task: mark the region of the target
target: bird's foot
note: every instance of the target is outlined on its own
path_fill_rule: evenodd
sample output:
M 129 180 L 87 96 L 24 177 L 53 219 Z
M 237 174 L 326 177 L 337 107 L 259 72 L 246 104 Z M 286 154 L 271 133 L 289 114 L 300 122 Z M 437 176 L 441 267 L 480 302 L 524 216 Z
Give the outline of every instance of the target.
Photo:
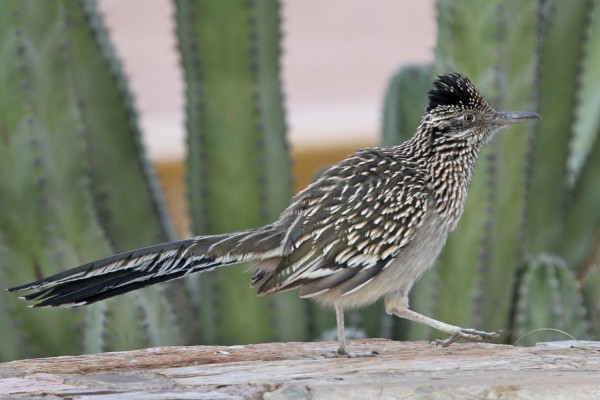
M 501 335 L 501 331 L 488 332 L 475 330 L 476 329 L 468 329 L 460 328 L 453 333 L 452 333 L 450 337 L 444 340 L 440 339 L 436 339 L 432 341 L 436 346 L 447 347 L 451 344 L 460 339 L 464 339 L 474 341 L 480 341 L 486 339 L 492 339 Z

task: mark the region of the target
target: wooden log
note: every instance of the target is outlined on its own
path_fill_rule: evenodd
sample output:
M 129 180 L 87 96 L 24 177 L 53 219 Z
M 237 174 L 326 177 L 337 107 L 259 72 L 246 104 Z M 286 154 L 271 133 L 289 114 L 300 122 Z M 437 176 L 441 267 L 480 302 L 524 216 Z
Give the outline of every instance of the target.
M 497 398 L 502 399 L 569 399 L 600 398 L 600 342 L 561 342 L 532 347 L 520 347 L 481 343 L 458 343 L 444 349 L 425 342 L 398 342 L 380 339 L 350 341 L 349 350 L 359 352 L 378 351 L 378 356 L 355 358 L 328 358 L 336 343 L 277 343 L 237 346 L 160 347 L 133 351 L 12 361 L 0 364 L 0 399 L 49 399 L 64 398 L 100 400 L 107 399 L 271 399 L 395 399 L 418 398 L 453 399 Z

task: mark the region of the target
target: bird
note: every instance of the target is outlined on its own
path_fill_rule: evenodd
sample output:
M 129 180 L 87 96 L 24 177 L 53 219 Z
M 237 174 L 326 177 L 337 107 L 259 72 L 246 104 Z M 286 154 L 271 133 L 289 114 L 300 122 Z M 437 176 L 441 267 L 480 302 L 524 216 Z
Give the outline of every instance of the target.
M 249 263 L 252 273 L 251 284 L 260 296 L 295 289 L 301 298 L 309 298 L 335 309 L 338 339 L 336 356 L 352 356 L 347 350 L 344 326 L 344 311 L 363 307 L 383 298 L 385 311 L 389 314 L 431 327 L 449 335 L 446 339 L 437 339 L 434 344 L 446 347 L 460 339 L 479 341 L 500 336 L 498 331 L 488 332 L 451 325 L 418 313 L 409 308 L 408 294 L 416 280 L 433 265 L 443 248 L 449 233 L 454 230 L 461 216 L 480 149 L 504 128 L 512 124 L 541 118 L 536 112 L 499 112 L 489 104 L 467 77 L 454 71 L 439 76 L 434 80 L 420 124 L 411 138 L 398 146 L 363 148 L 328 169 L 292 198 L 291 202 L 275 222 L 259 227 L 231 233 L 197 236 L 126 252 L 88 263 L 24 285 L 7 289 L 13 292 L 35 290 L 20 298 L 37 302 L 31 307 L 75 307 L 89 304 L 151 285 L 238 263 Z

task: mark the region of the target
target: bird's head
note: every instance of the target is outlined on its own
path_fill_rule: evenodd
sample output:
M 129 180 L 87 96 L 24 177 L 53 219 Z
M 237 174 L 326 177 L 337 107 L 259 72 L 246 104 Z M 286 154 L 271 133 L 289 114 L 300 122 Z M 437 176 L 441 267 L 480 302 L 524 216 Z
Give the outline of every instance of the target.
M 443 142 L 447 139 L 464 141 L 474 144 L 481 144 L 487 142 L 499 131 L 509 125 L 516 123 L 541 118 L 538 114 L 530 112 L 498 112 L 486 101 L 468 78 L 457 73 L 450 73 L 440 76 L 434 83 L 434 88 L 429 91 L 429 101 L 426 111 L 426 117 L 434 135 Z

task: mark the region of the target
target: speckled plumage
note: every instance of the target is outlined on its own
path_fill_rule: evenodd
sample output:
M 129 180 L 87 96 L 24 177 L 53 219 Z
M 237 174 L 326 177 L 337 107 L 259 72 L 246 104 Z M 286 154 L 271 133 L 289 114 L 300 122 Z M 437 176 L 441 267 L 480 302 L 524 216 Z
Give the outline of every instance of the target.
M 334 306 L 338 314 L 339 353 L 344 353 L 343 310 L 350 307 L 361 307 L 385 296 L 386 310 L 401 317 L 427 324 L 450 334 L 450 339 L 439 343 L 448 345 L 458 338 L 478 339 L 492 337 L 494 333 L 479 332 L 452 326 L 428 318 L 408 309 L 407 295 L 415 280 L 432 265 L 461 216 L 479 150 L 495 133 L 508 124 L 538 117 L 531 113 L 499 113 L 490 106 L 466 77 L 454 73 L 440 76 L 429 93 L 429 102 L 421 123 L 413 137 L 401 145 L 389 148 L 370 148 L 361 150 L 326 171 L 313 183 L 294 197 L 291 204 L 274 223 L 260 228 L 228 234 L 197 237 L 112 256 L 12 290 L 39 289 L 24 298 L 40 302 L 35 306 L 73 306 L 87 304 L 142 287 L 225 265 L 248 261 L 254 268 L 252 283 L 261 295 L 297 288 L 301 297 L 310 297 Z

